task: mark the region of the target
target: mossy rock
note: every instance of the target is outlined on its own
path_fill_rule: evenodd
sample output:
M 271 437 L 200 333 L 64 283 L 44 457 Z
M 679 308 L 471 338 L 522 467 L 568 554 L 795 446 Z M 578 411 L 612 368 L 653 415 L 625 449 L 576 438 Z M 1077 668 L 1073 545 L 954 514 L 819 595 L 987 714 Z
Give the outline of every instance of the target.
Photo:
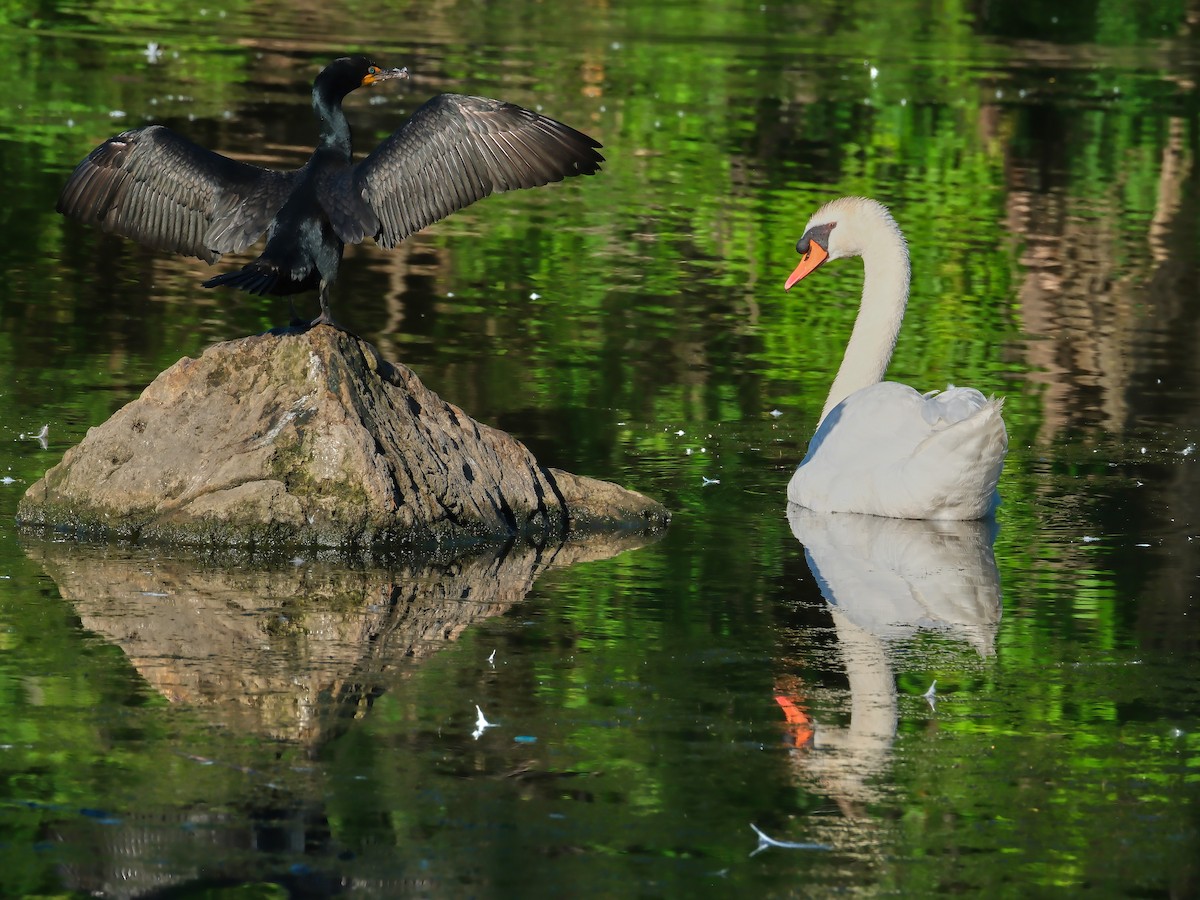
M 297 335 L 263 335 L 215 345 L 197 359 L 184 358 L 157 377 L 141 396 L 95 428 L 23 496 L 17 516 L 22 527 L 158 543 L 253 548 L 338 548 L 377 553 L 424 547 L 526 539 L 544 544 L 578 533 L 664 529 L 670 516 L 658 503 L 621 487 L 543 467 L 515 437 L 481 424 L 428 390 L 410 369 L 383 361 L 374 347 L 346 333 L 322 326 Z

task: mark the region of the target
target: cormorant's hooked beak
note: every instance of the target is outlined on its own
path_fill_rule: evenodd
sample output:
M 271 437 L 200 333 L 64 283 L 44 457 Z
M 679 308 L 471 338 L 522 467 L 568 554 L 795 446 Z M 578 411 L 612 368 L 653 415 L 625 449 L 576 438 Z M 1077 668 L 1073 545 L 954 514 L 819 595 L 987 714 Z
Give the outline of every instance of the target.
M 409 78 L 409 73 L 407 67 L 387 69 L 378 69 L 365 75 L 362 81 L 363 86 L 374 84 L 382 81 L 394 79 L 405 79 Z
M 809 240 L 807 249 L 798 265 L 785 282 L 784 290 L 788 291 L 797 282 L 813 272 L 828 259 L 829 255 L 826 249 L 816 240 Z

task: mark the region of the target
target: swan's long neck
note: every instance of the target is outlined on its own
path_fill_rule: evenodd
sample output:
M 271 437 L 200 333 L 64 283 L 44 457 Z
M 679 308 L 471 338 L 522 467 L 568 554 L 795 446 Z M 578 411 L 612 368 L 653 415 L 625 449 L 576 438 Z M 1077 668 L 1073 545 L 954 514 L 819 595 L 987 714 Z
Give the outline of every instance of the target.
M 906 244 L 897 227 L 889 218 L 871 221 L 870 233 L 864 236 L 862 253 L 865 275 L 860 307 L 840 368 L 833 382 L 821 415 L 822 422 L 835 406 L 855 391 L 881 381 L 889 363 L 900 331 L 908 297 L 910 278 L 909 258 Z

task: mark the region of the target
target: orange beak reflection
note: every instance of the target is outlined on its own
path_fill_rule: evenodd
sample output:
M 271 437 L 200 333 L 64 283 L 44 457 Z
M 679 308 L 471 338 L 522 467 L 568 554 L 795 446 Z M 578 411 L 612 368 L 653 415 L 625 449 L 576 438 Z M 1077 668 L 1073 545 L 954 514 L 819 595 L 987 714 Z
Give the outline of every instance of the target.
M 809 252 L 804 255 L 798 265 L 785 282 L 784 291 L 790 290 L 793 285 L 810 274 L 828 259 L 828 252 L 814 239 L 810 244 Z

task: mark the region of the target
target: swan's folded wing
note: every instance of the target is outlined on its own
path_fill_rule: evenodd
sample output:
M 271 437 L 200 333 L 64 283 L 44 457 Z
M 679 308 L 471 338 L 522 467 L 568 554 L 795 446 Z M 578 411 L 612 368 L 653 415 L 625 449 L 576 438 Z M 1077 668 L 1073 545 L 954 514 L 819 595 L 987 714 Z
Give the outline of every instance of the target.
M 988 401 L 980 391 L 972 388 L 962 388 L 951 385 L 944 391 L 930 391 L 922 395 L 921 413 L 923 420 L 933 428 L 942 423 L 949 425 L 966 419 L 983 408 Z
M 805 464 L 821 455 L 838 470 L 869 472 L 884 462 L 891 462 L 906 457 L 929 434 L 930 426 L 924 421 L 923 410 L 925 398 L 911 387 L 895 382 L 881 382 L 857 391 L 844 399 L 825 416 L 809 444 Z
M 922 488 L 925 493 L 924 503 L 930 507 L 927 518 L 979 518 L 991 512 L 997 500 L 996 491 L 1008 445 L 1008 439 L 1002 416 L 1003 399 L 987 399 L 966 417 L 953 421 L 940 419 L 904 462 L 901 476 L 906 484 Z
M 988 400 L 964 417 L 956 418 L 955 413 L 973 408 L 975 391 L 955 388 L 945 403 L 932 406 L 938 414 L 930 416 L 929 395 L 924 396 L 905 385 L 885 381 L 854 393 L 827 414 L 810 443 L 808 453 L 789 484 L 788 497 L 794 502 L 818 511 L 848 511 L 903 518 L 973 519 L 986 515 L 994 505 L 996 486 L 1008 444 L 1001 413 L 1002 401 Z

